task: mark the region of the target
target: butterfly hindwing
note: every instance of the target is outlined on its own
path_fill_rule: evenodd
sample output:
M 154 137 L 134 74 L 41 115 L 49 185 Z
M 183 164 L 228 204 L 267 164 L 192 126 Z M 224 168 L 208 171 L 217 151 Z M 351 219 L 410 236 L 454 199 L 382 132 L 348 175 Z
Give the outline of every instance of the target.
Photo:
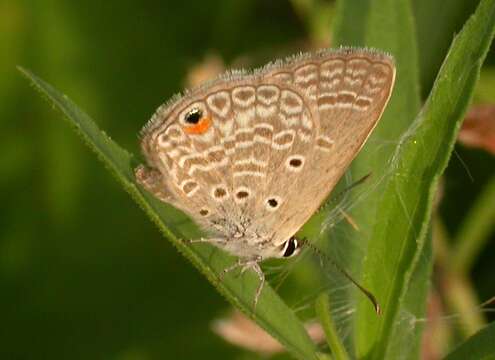
M 299 190 L 291 199 L 293 204 L 279 224 L 282 228 L 299 229 L 318 208 L 332 190 L 377 124 L 391 93 L 395 75 L 395 69 L 392 58 L 382 53 L 360 49 L 356 50 L 326 51 L 311 55 L 305 55 L 269 70 L 265 76 L 296 86 L 318 115 L 319 123 L 318 133 L 312 146 L 312 152 Z

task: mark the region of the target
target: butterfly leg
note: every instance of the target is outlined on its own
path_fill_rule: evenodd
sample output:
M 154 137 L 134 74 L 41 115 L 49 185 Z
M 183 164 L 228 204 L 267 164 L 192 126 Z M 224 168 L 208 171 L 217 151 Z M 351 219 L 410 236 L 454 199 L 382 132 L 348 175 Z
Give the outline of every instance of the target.
M 215 244 L 224 243 L 225 241 L 224 239 L 218 238 L 200 238 L 198 239 L 193 239 L 187 240 L 187 242 L 192 243 L 206 243 Z
M 234 270 L 245 265 L 244 259 L 239 258 L 234 264 L 226 268 L 220 273 L 219 278 L 220 281 L 223 281 L 225 275 Z
M 260 256 L 252 258 L 240 258 L 232 265 L 224 269 L 220 275 L 220 281 L 222 281 L 224 276 L 228 273 L 238 268 L 241 268 L 241 274 L 243 274 L 246 270 L 251 269 L 258 275 L 260 282 L 256 291 L 255 296 L 253 302 L 253 308 L 255 309 L 263 288 L 265 283 L 265 277 L 263 272 L 259 264 L 262 259 Z
M 253 302 L 253 307 L 255 311 L 256 307 L 256 306 L 265 282 L 265 276 L 260 266 L 258 261 L 253 263 L 250 267 L 251 267 L 257 274 L 260 280 L 260 284 L 258 286 Z

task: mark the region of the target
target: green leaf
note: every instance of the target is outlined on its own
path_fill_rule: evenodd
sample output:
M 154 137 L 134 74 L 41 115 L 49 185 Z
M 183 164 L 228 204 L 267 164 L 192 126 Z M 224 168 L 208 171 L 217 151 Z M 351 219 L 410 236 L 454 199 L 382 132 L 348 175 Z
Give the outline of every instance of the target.
M 381 324 L 387 316 L 397 310 L 387 299 L 390 289 L 384 289 L 370 281 L 375 276 L 382 280 L 388 273 L 395 274 L 397 270 L 392 263 L 396 259 L 400 257 L 401 248 L 406 241 L 402 230 L 383 238 L 376 230 L 382 224 L 404 214 L 401 207 L 384 210 L 382 205 L 386 197 L 396 197 L 395 192 L 390 193 L 387 187 L 395 168 L 398 139 L 406 132 L 420 109 L 420 97 L 416 35 L 410 2 L 406 0 L 370 0 L 363 3 L 358 1 L 344 2 L 340 4 L 344 12 L 338 14 L 337 19 L 343 18 L 347 20 L 348 28 L 342 27 L 337 20 L 335 25 L 336 42 L 345 45 L 347 41 L 387 51 L 395 58 L 397 70 L 396 82 L 391 99 L 380 122 L 365 146 L 351 167 L 351 172 L 357 178 L 367 173 L 373 173 L 371 183 L 367 190 L 357 194 L 355 201 L 356 205 L 350 214 L 362 231 L 351 233 L 354 241 L 346 238 L 346 243 L 360 243 L 365 263 L 361 259 L 351 264 L 347 263 L 354 273 L 361 273 L 366 287 L 376 295 L 385 313 L 383 317 L 377 317 L 366 301 L 359 307 L 354 322 L 354 338 L 357 357 L 369 356 L 377 339 L 377 324 Z M 423 317 L 431 265 L 431 250 L 428 246 L 423 253 L 425 259 L 416 266 L 416 262 L 411 262 L 406 269 L 415 271 L 418 277 L 416 291 L 408 294 L 407 299 L 411 298 L 411 302 L 404 302 L 404 309 L 412 316 Z M 385 340 L 392 347 L 400 347 L 400 343 L 406 336 L 409 353 L 415 353 L 419 346 L 420 333 L 419 328 L 411 331 L 407 322 L 402 322 L 394 330 L 400 337 Z M 386 267 L 378 263 L 390 253 L 390 260 Z M 420 248 L 411 249 L 419 254 Z M 359 294 L 359 299 L 365 298 Z
M 264 286 L 262 294 L 257 305 L 256 312 L 252 313 L 253 298 L 259 282 L 258 277 L 251 272 L 246 272 L 243 276 L 235 277 L 228 275 L 220 282 L 219 276 L 226 267 L 232 264 L 235 259 L 208 244 L 199 244 L 189 245 L 181 239 L 198 238 L 200 234 L 198 230 L 193 227 L 189 219 L 184 215 L 159 201 L 144 190 L 137 186 L 134 179 L 133 170 L 137 163 L 133 156 L 123 149 L 98 128 L 92 119 L 67 98 L 41 79 L 25 69 L 19 69 L 48 100 L 61 110 L 75 129 L 85 142 L 112 173 L 126 190 L 156 224 L 165 237 L 173 243 L 183 255 L 187 257 L 232 304 L 252 318 L 291 352 L 296 357 L 302 359 L 318 359 L 315 347 L 298 318 L 268 284 Z
M 332 45 L 336 47 L 339 46 L 363 46 L 365 37 L 366 25 L 366 21 L 369 10 L 370 0 L 337 0 L 335 17 L 333 27 Z
M 425 325 L 423 321 L 416 320 L 426 318 L 426 301 L 430 288 L 430 278 L 433 266 L 432 236 L 430 231 L 424 245 L 413 273 L 406 293 L 400 309 L 400 320 L 394 325 L 393 332 L 393 338 L 390 347 L 389 354 L 401 354 L 403 359 L 420 359 L 421 347 L 422 331 Z
M 463 360 L 467 359 L 474 360 L 491 360 L 495 359 L 495 323 L 491 323 L 480 331 L 469 338 L 450 353 L 444 360 Z
M 494 33 L 495 19 L 495 0 L 486 0 L 481 2 L 475 14 L 471 17 L 453 43 L 424 108 L 411 126 L 400 138 L 396 151 L 387 166 L 387 174 L 382 180 L 382 189 L 375 199 L 377 208 L 375 220 L 371 222 L 370 242 L 363 269 L 364 282 L 367 287 L 374 291 L 384 310 L 384 316 L 378 319 L 369 309 L 369 305 L 362 302 L 358 309 L 356 329 L 358 356 L 369 359 L 395 359 L 400 355 L 392 350 L 405 351 L 393 346 L 395 334 L 399 333 L 397 327 L 410 325 L 411 321 L 404 321 L 409 316 L 406 305 L 413 300 L 424 303 L 424 296 L 418 296 L 408 291 L 427 237 L 432 209 L 432 204 L 439 180 L 446 166 L 453 148 L 462 119 L 472 94 L 482 64 Z M 390 32 L 382 32 L 382 40 L 386 42 L 395 37 Z M 404 87 L 398 87 L 395 96 L 401 98 L 408 95 L 402 94 Z M 392 125 L 389 111 L 384 121 L 386 126 Z M 405 51 L 410 44 L 398 45 L 398 51 Z M 394 6 L 387 0 L 388 8 L 382 7 L 384 12 Z M 381 14 L 375 18 L 385 22 L 385 15 Z M 406 98 L 401 101 L 405 106 L 408 101 L 416 101 Z M 395 113 L 396 120 L 400 122 L 401 114 Z M 402 67 L 402 71 L 407 74 L 408 69 Z M 402 55 L 397 55 L 398 59 L 405 59 Z M 399 80 L 401 65 L 399 60 Z M 397 10 L 395 17 L 402 12 Z
M 360 206 L 353 209 L 351 215 L 358 224 L 361 232 L 352 234 L 364 249 L 364 260 L 353 264 L 354 272 L 361 272 L 365 286 L 376 295 L 385 313 L 383 317 L 377 317 L 367 302 L 359 306 L 354 326 L 357 357 L 368 355 L 377 340 L 376 324 L 380 324 L 393 311 L 393 306 L 387 301 L 388 291 L 372 283 L 370 279 L 377 275 L 382 278 L 380 271 L 395 273 L 394 266 L 384 267 L 378 263 L 385 255 L 390 254 L 390 260 L 400 258 L 401 245 L 405 242 L 404 234 L 383 237 L 375 231 L 381 224 L 402 215 L 402 208 L 383 210 L 382 205 L 386 197 L 395 197 L 394 192 L 388 192 L 387 185 L 394 170 L 394 156 L 397 150 L 398 139 L 406 132 L 420 108 L 418 61 L 414 23 L 409 1 L 405 0 L 370 0 L 367 13 L 363 22 L 365 26 L 363 44 L 391 53 L 395 58 L 397 70 L 396 81 L 391 99 L 380 122 L 360 154 L 352 165 L 352 173 L 358 177 L 370 172 L 373 174 L 374 182 L 363 199 L 362 194 L 357 194 L 356 198 L 360 198 Z M 415 302 L 424 305 L 426 294 L 422 292 L 415 295 Z M 417 271 L 423 276 L 422 281 L 426 282 L 429 274 L 428 270 L 418 269 Z M 414 337 L 410 338 L 408 344 L 418 344 L 419 333 Z M 421 316 L 424 306 L 417 309 L 417 316 Z M 408 267 L 412 272 L 416 265 L 410 263 Z M 428 269 L 430 264 L 422 263 Z M 354 16 L 348 15 L 349 20 Z M 360 11 L 359 6 L 355 11 Z

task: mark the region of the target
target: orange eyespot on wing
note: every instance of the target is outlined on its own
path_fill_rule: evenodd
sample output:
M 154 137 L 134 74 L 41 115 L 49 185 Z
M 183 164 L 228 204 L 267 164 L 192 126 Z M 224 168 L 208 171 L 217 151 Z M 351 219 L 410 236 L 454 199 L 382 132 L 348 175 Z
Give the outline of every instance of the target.
M 188 134 L 202 134 L 206 132 L 210 127 L 212 123 L 212 121 L 210 117 L 202 117 L 198 122 L 198 123 L 191 126 L 185 126 L 184 128 L 184 132 Z

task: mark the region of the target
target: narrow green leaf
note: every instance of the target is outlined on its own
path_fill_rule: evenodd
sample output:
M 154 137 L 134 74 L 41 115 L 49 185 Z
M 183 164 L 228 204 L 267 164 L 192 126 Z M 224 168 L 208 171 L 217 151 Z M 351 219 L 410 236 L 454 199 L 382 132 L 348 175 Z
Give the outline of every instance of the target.
M 366 21 L 368 14 L 370 0 L 337 0 L 336 7 L 336 12 L 332 32 L 332 47 L 345 46 L 363 46 L 365 41 Z
M 232 304 L 252 318 L 291 352 L 296 357 L 302 359 L 318 359 L 316 349 L 301 323 L 292 311 L 273 290 L 269 285 L 265 285 L 254 315 L 252 311 L 254 295 L 259 282 L 257 276 L 248 271 L 241 277 L 226 276 L 221 282 L 219 276 L 225 268 L 233 263 L 234 258 L 207 244 L 201 244 L 189 245 L 181 239 L 198 238 L 200 234 L 192 225 L 186 216 L 157 200 L 148 193 L 135 184 L 133 169 L 137 164 L 133 156 L 123 149 L 100 130 L 92 119 L 67 98 L 41 79 L 25 69 L 19 69 L 48 100 L 62 111 L 76 131 L 123 186 L 156 224 L 165 237 L 171 241 L 183 255 L 187 257 Z
M 394 355 L 390 357 L 400 354 L 404 360 L 408 359 L 415 360 L 420 359 L 422 333 L 425 323 L 422 319 L 426 318 L 426 309 L 427 305 L 426 301 L 430 288 L 430 278 L 433 266 L 432 241 L 432 235 L 430 231 L 426 238 L 423 248 L 411 277 L 404 300 L 401 304 L 399 319 L 394 325 L 393 331 L 393 337 L 391 341 L 389 353 Z
M 467 359 L 472 360 L 491 360 L 495 359 L 495 323 L 492 323 L 487 326 L 461 344 L 448 355 L 444 360 L 463 360 Z
M 367 303 L 360 303 L 355 320 L 354 331 L 357 357 L 363 357 L 370 354 L 380 336 L 377 330 L 378 324 L 383 324 L 393 307 L 388 298 L 392 289 L 383 287 L 391 285 L 384 280 L 391 274 L 396 275 L 397 270 L 394 266 L 394 260 L 399 259 L 406 239 L 403 233 L 407 227 L 397 230 L 385 237 L 379 231 L 383 223 L 404 215 L 402 207 L 383 209 L 383 205 L 389 198 L 395 198 L 397 189 L 391 192 L 386 188 L 394 173 L 395 157 L 400 137 L 406 132 L 420 108 L 418 61 L 414 23 L 409 0 L 371 0 L 365 24 L 365 45 L 389 52 L 394 56 L 397 69 L 396 82 L 391 99 L 380 122 L 360 154 L 352 166 L 352 172 L 358 176 L 372 172 L 375 179 L 371 191 L 350 214 L 359 225 L 361 232 L 353 234 L 365 249 L 364 260 L 354 265 L 357 274 L 360 266 L 364 284 L 378 299 L 384 312 L 383 317 L 377 317 Z M 414 296 L 417 303 L 424 304 L 426 293 L 419 293 Z M 418 269 L 426 281 L 428 272 Z M 416 266 L 410 262 L 407 269 L 412 271 Z M 408 344 L 417 344 L 416 338 L 411 338 Z M 387 256 L 389 260 L 379 264 Z M 420 249 L 412 249 L 413 254 Z
M 413 17 L 409 0 L 372 0 L 369 15 L 366 34 L 366 46 L 374 47 L 391 53 L 395 58 L 397 70 L 394 92 L 383 118 L 373 135 L 376 139 L 396 141 L 398 136 L 406 130 L 416 115 L 420 107 L 418 55 Z
M 398 216 L 403 216 L 403 208 L 397 207 L 384 211 L 381 207 L 386 198 L 396 196 L 394 192 L 387 192 L 387 185 L 394 171 L 394 158 L 400 138 L 407 130 L 420 109 L 420 97 L 416 35 L 410 2 L 406 0 L 370 0 L 365 2 L 353 1 L 340 3 L 337 19 L 348 21 L 347 28 L 336 21 L 335 31 L 338 45 L 350 40 L 354 44 L 376 48 L 390 53 L 396 60 L 397 73 L 395 87 L 390 101 L 380 122 L 365 146 L 351 167 L 352 174 L 356 177 L 372 172 L 372 184 L 366 192 L 357 193 L 358 205 L 352 209 L 351 216 L 359 226 L 361 232 L 353 232 L 354 242 L 347 239 L 345 243 L 361 243 L 364 260 L 345 263 L 355 273 L 362 272 L 365 286 L 376 295 L 385 312 L 384 317 L 377 317 L 366 300 L 359 306 L 354 325 L 354 337 L 357 357 L 369 356 L 380 335 L 376 333 L 378 324 L 382 323 L 392 307 L 386 300 L 389 289 L 384 290 L 379 280 L 377 287 L 370 279 L 383 279 L 389 271 L 392 275 L 398 270 L 391 265 L 393 259 L 400 258 L 401 247 L 406 241 L 403 232 L 408 227 L 382 238 L 377 229 L 385 219 L 392 221 Z M 426 261 L 420 262 L 417 267 L 412 261 L 408 266 L 408 270 L 415 271 L 418 276 L 417 283 L 426 285 L 414 287 L 418 291 L 410 293 L 411 301 L 407 304 L 417 304 L 403 309 L 411 312 L 410 316 L 423 316 L 430 265 L 429 251 L 424 252 Z M 399 328 L 394 329 L 397 335 L 409 337 L 407 343 L 412 354 L 419 346 L 420 331 L 416 329 L 411 331 L 407 323 L 402 321 Z M 391 261 L 378 265 L 379 260 L 369 259 L 376 256 L 380 259 L 389 254 Z M 414 248 L 411 252 L 419 254 L 421 248 Z M 358 294 L 360 300 L 364 298 Z
M 456 38 L 442 67 L 424 109 L 401 138 L 397 150 L 390 163 L 390 175 L 384 181 L 384 194 L 380 201 L 364 268 L 364 279 L 367 286 L 374 290 L 384 310 L 384 318 L 378 319 L 363 304 L 359 307 L 357 327 L 359 356 L 371 359 L 397 358 L 399 354 L 391 352 L 396 326 L 401 323 L 406 298 L 411 279 L 421 254 L 429 227 L 433 199 L 437 188 L 438 180 L 446 166 L 455 142 L 459 127 L 471 97 L 483 61 L 493 36 L 495 24 L 495 0 L 484 0 Z

